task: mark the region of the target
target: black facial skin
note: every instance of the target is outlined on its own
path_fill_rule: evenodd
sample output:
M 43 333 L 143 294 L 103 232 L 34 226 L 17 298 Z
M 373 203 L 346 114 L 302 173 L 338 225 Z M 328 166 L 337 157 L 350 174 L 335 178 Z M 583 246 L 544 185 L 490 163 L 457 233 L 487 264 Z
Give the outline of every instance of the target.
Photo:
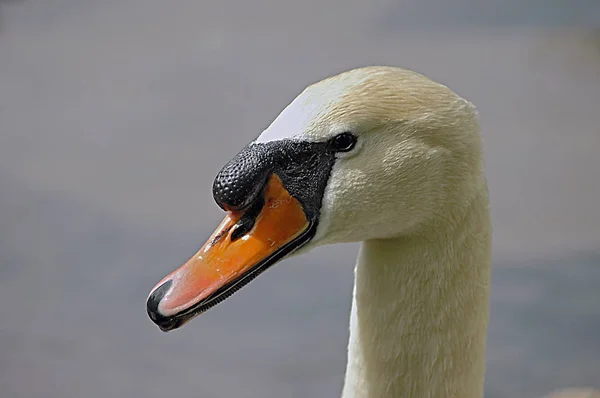
M 325 142 L 310 142 L 286 140 L 250 144 L 241 151 L 222 168 L 213 182 L 213 195 L 217 204 L 226 211 L 246 211 L 236 226 L 231 238 L 236 240 L 250 231 L 264 204 L 264 190 L 271 174 L 277 175 L 290 195 L 299 201 L 309 222 L 309 228 L 305 232 L 253 267 L 243 275 L 224 286 L 194 306 L 168 318 L 158 313 L 158 305 L 168 288 L 159 287 L 152 293 L 147 302 L 147 311 L 152 320 L 164 331 L 176 329 L 192 318 L 223 301 L 271 266 L 312 239 L 317 229 L 322 201 L 331 171 L 336 159 L 336 153 L 348 151 L 353 148 L 356 141 L 355 137 L 349 133 L 343 133 Z
M 335 151 L 328 142 L 312 143 L 283 140 L 273 142 L 253 144 L 246 147 L 224 166 L 215 179 L 213 186 L 213 196 L 217 204 L 225 210 L 246 210 L 262 195 L 269 176 L 273 173 L 278 176 L 289 193 L 301 203 L 309 220 L 316 221 L 321 204 L 322 197 L 333 165 L 335 161 Z

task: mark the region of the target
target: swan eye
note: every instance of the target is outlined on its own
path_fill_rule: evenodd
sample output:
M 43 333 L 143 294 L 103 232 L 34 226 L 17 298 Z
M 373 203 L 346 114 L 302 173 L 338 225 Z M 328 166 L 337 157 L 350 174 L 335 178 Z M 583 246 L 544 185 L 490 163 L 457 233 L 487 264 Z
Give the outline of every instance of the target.
M 338 152 L 347 152 L 353 149 L 356 144 L 357 139 L 352 133 L 348 132 L 344 132 L 337 135 L 331 139 L 331 145 L 334 150 Z

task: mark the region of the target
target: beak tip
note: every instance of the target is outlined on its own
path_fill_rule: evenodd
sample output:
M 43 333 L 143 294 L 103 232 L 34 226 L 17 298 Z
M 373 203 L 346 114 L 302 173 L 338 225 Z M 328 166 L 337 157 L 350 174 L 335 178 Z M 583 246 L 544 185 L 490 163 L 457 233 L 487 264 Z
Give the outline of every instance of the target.
M 153 290 L 149 296 L 146 302 L 147 312 L 151 320 L 159 326 L 159 327 L 169 319 L 160 312 L 159 306 L 162 300 L 170 289 L 172 284 L 172 280 L 168 280 Z

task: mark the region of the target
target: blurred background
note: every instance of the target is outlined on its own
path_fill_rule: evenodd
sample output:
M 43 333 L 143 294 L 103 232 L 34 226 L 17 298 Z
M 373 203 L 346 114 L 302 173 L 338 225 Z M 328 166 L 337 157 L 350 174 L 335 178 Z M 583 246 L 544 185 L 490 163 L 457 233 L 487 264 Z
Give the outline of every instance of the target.
M 481 115 L 495 228 L 490 332 L 488 340 L 486 398 L 540 397 L 554 389 L 573 386 L 600 386 L 600 60 L 600 2 L 596 0 L 318 0 L 288 1 L 28 0 L 0 1 L 0 398 L 193 397 L 338 397 L 343 381 L 356 244 L 327 247 L 280 264 L 215 309 L 176 332 L 164 334 L 146 317 L 145 298 L 156 282 L 195 252 L 224 215 L 211 199 L 212 179 L 224 163 L 266 126 L 308 84 L 359 65 L 386 64 L 411 68 L 447 85 L 477 105 Z

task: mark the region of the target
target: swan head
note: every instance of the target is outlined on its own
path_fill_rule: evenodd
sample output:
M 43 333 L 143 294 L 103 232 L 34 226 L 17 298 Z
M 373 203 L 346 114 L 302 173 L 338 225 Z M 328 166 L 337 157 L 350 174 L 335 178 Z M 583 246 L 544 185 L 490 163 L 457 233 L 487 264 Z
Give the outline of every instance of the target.
M 227 212 L 227 217 L 199 251 L 182 266 L 159 282 L 147 298 L 148 315 L 164 331 L 175 329 L 228 297 L 259 274 L 285 257 L 310 250 L 318 245 L 386 238 L 421 233 L 429 228 L 437 228 L 460 211 L 476 193 L 482 179 L 481 146 L 476 113 L 472 105 L 446 87 L 412 71 L 390 67 L 366 67 L 352 70 L 329 78 L 308 87 L 286 107 L 267 129 L 224 166 L 215 179 L 213 189 L 214 199 Z

